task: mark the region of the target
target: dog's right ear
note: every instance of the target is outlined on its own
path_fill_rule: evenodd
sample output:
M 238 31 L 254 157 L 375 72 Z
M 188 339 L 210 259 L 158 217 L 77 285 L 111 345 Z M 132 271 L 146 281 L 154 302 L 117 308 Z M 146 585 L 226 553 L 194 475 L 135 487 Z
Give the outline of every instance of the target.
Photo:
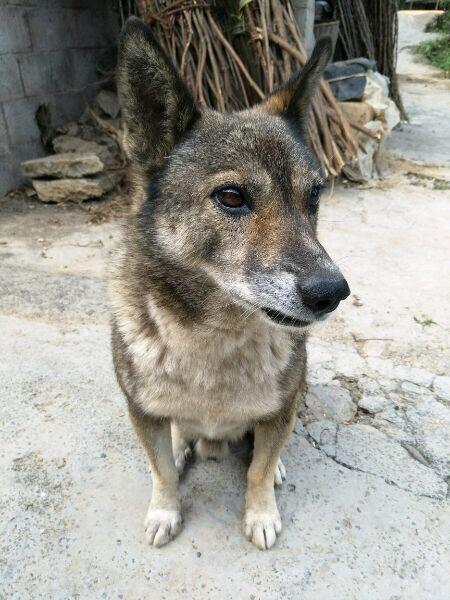
M 323 37 L 318 40 L 310 57 L 299 73 L 292 78 L 278 90 L 272 93 L 266 101 L 265 106 L 270 112 L 281 115 L 288 119 L 295 127 L 302 136 L 306 134 L 308 117 L 313 96 L 317 88 L 324 70 L 330 60 L 332 53 L 332 43 L 330 37 Z
M 199 115 L 193 99 L 174 67 L 162 50 L 145 24 L 134 16 L 126 21 L 120 38 L 117 77 L 119 98 L 125 125 L 125 148 L 130 161 L 141 168 L 146 173 L 150 174 L 160 167 L 179 137 L 189 128 Z

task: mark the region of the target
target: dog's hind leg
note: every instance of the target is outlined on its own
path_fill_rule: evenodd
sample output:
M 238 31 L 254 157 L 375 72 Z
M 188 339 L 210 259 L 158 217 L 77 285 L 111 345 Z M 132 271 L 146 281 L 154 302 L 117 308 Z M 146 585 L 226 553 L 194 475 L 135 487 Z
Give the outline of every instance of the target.
M 285 442 L 292 431 L 296 418 L 296 402 L 291 402 L 274 418 L 269 421 L 256 425 L 254 431 L 254 447 L 252 460 L 247 477 L 246 507 L 243 525 L 245 534 L 248 540 L 253 542 L 259 549 L 267 549 L 273 546 L 278 535 L 281 531 L 281 521 L 276 502 L 274 488 L 278 475 L 282 478 L 280 470 L 280 453 Z
M 190 458 L 191 454 L 191 449 L 189 443 L 186 439 L 182 431 L 176 423 L 172 422 L 171 424 L 172 450 L 176 468 L 180 475 L 183 472 L 186 462 Z
M 219 461 L 226 457 L 228 454 L 229 449 L 227 440 L 210 440 L 206 438 L 200 438 L 197 442 L 195 446 L 195 450 L 200 459 L 205 460 L 210 459 Z
M 178 486 L 179 477 L 172 452 L 170 424 L 168 420 L 155 418 L 136 410 L 134 404 L 129 402 L 130 410 L 130 417 L 134 427 L 147 453 L 151 468 L 153 485 L 151 501 L 145 521 L 146 536 L 150 544 L 158 547 L 164 545 L 179 533 L 182 524 L 180 500 Z

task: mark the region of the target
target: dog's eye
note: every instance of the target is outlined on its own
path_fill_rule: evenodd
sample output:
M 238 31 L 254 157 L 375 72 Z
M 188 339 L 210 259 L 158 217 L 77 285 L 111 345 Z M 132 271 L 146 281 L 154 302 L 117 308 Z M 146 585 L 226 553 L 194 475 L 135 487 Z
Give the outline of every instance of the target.
M 216 191 L 213 195 L 214 200 L 218 203 L 220 207 L 231 213 L 238 214 L 242 214 L 249 211 L 249 207 L 243 194 L 237 188 L 228 187 Z
M 320 186 L 317 185 L 312 187 L 310 191 L 309 199 L 308 200 L 308 208 L 311 213 L 314 214 L 317 212 L 319 204 L 321 190 Z

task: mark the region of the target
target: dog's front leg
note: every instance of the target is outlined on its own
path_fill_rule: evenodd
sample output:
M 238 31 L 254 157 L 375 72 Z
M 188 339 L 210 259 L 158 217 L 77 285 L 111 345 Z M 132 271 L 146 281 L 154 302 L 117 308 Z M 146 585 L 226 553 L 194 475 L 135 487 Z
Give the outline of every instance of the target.
M 148 455 L 152 474 L 153 487 L 151 500 L 145 521 L 146 536 L 150 544 L 158 547 L 164 545 L 179 533 L 182 523 L 178 485 L 179 476 L 175 464 L 172 451 L 170 423 L 167 419 L 158 419 L 146 414 L 138 414 L 131 409 L 130 414 L 133 425 Z
M 283 445 L 292 431 L 296 417 L 294 406 L 284 409 L 278 416 L 269 421 L 256 425 L 254 432 L 254 447 L 252 460 L 247 477 L 246 507 L 243 525 L 246 538 L 251 541 L 260 549 L 267 549 L 273 546 L 278 535 L 281 531 L 281 521 L 276 502 L 274 488 L 274 477 Z

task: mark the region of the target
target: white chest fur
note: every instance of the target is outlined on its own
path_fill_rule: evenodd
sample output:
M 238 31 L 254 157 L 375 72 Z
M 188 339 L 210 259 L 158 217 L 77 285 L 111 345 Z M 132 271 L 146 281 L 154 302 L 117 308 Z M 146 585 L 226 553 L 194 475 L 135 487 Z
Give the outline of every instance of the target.
M 291 339 L 288 333 L 266 323 L 261 319 L 253 319 L 240 329 L 212 330 L 196 329 L 187 331 L 172 321 L 159 318 L 158 327 L 160 336 L 147 335 L 129 319 L 119 319 L 118 325 L 129 347 L 141 383 L 136 400 L 146 412 L 178 421 L 194 432 L 212 438 L 221 437 L 242 431 L 251 422 L 276 412 L 281 402 L 277 379 L 288 362 L 291 351 Z

